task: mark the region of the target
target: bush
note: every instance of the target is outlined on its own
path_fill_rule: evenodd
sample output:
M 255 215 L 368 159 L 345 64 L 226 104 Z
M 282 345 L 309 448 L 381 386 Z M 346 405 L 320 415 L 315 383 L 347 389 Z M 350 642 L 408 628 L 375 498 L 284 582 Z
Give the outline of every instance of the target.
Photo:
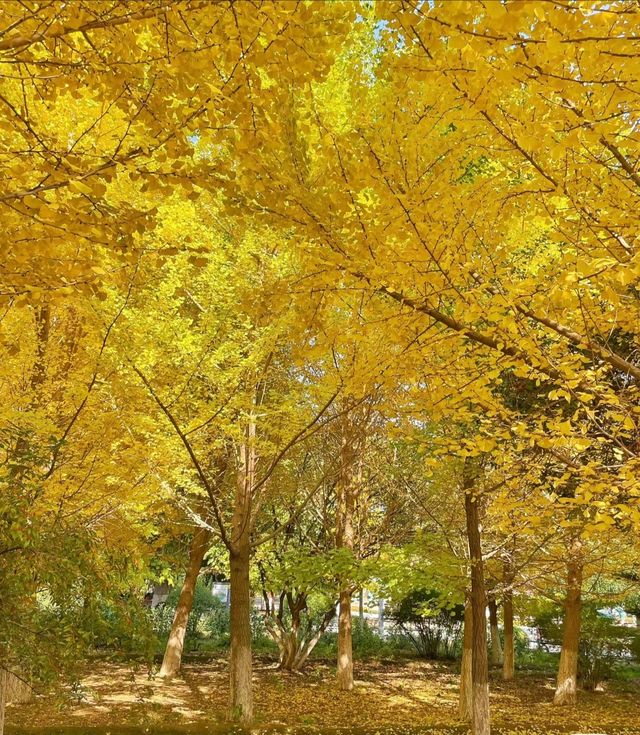
M 185 650 L 193 649 L 198 647 L 198 640 L 202 638 L 228 638 L 229 628 L 229 613 L 226 607 L 200 579 L 196 585 L 191 613 L 188 622 L 185 640 Z M 164 603 L 153 610 L 154 629 L 158 637 L 163 640 L 169 635 L 180 593 L 180 588 L 178 587 L 172 590 Z
M 380 659 L 386 657 L 390 657 L 400 654 L 411 654 L 413 651 L 411 642 L 404 634 L 392 633 L 384 638 L 380 637 L 376 629 L 366 623 L 362 624 L 358 618 L 353 618 L 352 625 L 352 638 L 354 658 L 361 660 L 371 658 Z M 330 632 L 324 634 L 313 651 L 313 657 L 333 659 L 337 656 L 337 633 Z
M 382 638 L 366 623 L 357 618 L 353 620 L 352 637 L 354 656 L 365 658 L 369 656 L 378 656 L 383 654 L 387 642 Z
M 524 630 L 514 625 L 514 652 L 516 660 L 526 654 L 530 651 L 529 644 L 529 637 Z
M 253 643 L 263 647 L 271 648 L 272 639 L 267 632 L 265 625 L 263 612 L 252 607 L 250 623 L 251 625 L 252 641 Z
M 192 610 L 189 619 L 185 640 L 185 650 L 192 650 L 204 648 L 211 649 L 213 645 L 203 645 L 206 640 L 214 643 L 213 648 L 228 647 L 230 634 L 230 612 L 228 607 L 216 596 L 211 591 L 204 582 L 199 580 L 195 590 Z M 170 593 L 165 602 L 152 611 L 154 631 L 160 640 L 166 641 L 170 631 L 179 597 L 180 588 L 175 588 Z M 271 640 L 266 631 L 262 612 L 252 608 L 251 613 L 251 627 L 253 643 L 260 647 L 271 650 Z
M 450 609 L 444 608 L 441 603 L 441 597 L 438 592 L 431 590 L 415 591 L 403 599 L 391 612 L 391 616 L 397 626 L 407 638 L 414 645 L 419 656 L 431 659 L 451 659 L 455 657 L 464 618 L 464 605 L 457 605 Z
M 218 643 L 223 645 L 228 643 L 230 631 L 230 612 L 228 607 L 216 597 L 214 597 L 215 603 L 203 613 L 196 632 L 202 637 L 218 641 Z
M 92 641 L 95 649 L 105 651 L 119 652 L 136 655 L 151 659 L 155 645 L 155 639 L 153 621 L 148 609 L 141 605 L 137 594 L 122 595 L 116 600 L 110 600 L 100 595 L 96 595 L 81 611 L 91 616 L 92 624 Z
M 598 612 L 596 604 L 584 604 L 582 611 L 579 656 L 579 672 L 584 689 L 594 690 L 601 682 L 610 677 L 615 663 L 621 660 L 632 658 L 636 649 L 640 647 L 637 630 L 621 626 Z M 562 616 L 559 608 L 552 608 L 539 613 L 535 619 L 544 649 L 549 645 L 562 646 Z
M 631 629 L 617 625 L 609 619 L 600 614 L 592 605 L 583 609 L 579 664 L 584 688 L 592 691 L 604 680 L 610 677 L 615 661 L 631 656 L 631 650 L 637 637 L 637 633 Z

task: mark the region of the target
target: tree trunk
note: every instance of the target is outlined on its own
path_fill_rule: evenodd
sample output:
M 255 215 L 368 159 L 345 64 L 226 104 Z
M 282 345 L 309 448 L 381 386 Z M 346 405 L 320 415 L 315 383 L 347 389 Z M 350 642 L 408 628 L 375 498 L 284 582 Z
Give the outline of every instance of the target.
M 473 626 L 471 604 L 469 596 L 465 602 L 464 615 L 463 644 L 460 678 L 459 709 L 459 718 L 464 721 L 471 722 L 473 714 L 472 691 L 472 624 Z
M 343 423 L 340 456 L 340 476 L 336 487 L 337 499 L 336 547 L 353 551 L 355 538 L 354 517 L 360 482 L 360 478 L 354 471 L 358 443 L 355 433 L 355 428 L 347 418 Z M 339 593 L 337 680 L 340 690 L 351 690 L 353 686 L 353 664 L 351 603 L 352 593 L 351 583 L 347 580 L 341 580 Z
M 514 651 L 513 603 L 513 594 L 510 587 L 505 590 L 503 600 L 504 634 L 503 680 L 513 680 L 515 672 Z M 508 585 L 512 584 L 509 580 Z
M 574 556 L 567 565 L 567 592 L 565 602 L 565 609 L 562 646 L 557 679 L 557 685 L 554 697 L 554 705 L 574 705 L 577 700 L 577 683 L 578 661 L 581 619 L 581 593 L 583 568 L 581 561 Z
M 338 646 L 337 677 L 338 685 L 341 690 L 351 690 L 353 687 L 353 660 L 352 637 L 351 594 L 351 590 L 344 585 L 340 590 L 338 628 Z
M 251 418 L 246 430 L 246 441 L 240 446 L 240 457 L 232 524 L 232 535 L 229 549 L 230 559 L 230 591 L 231 595 L 230 616 L 230 718 L 242 725 L 249 725 L 253 717 L 252 684 L 251 598 L 249 575 L 250 570 L 252 505 L 256 466 L 255 431 L 255 421 Z
M 502 650 L 499 631 L 497 604 L 495 598 L 491 597 L 488 601 L 491 641 L 491 664 L 498 667 L 502 662 Z
M 285 670 L 292 671 L 294 667 L 299 654 L 302 642 L 301 637 L 302 633 L 301 626 L 301 613 L 306 607 L 306 595 L 295 595 L 289 591 L 281 598 L 280 607 L 278 614 L 278 621 L 280 632 L 280 657 L 279 668 Z M 289 608 L 290 616 L 290 629 L 287 631 L 284 622 L 284 599 L 286 599 Z
M 291 670 L 299 670 L 303 665 L 310 654 L 324 633 L 328 626 L 335 616 L 335 607 L 333 607 L 325 613 L 325 614 L 320 625 L 313 636 L 301 647 Z
M 231 597 L 230 620 L 230 708 L 231 719 L 244 724 L 250 723 L 252 716 L 252 658 L 250 617 L 251 611 L 251 600 L 249 580 L 250 552 L 248 542 L 243 548 L 234 550 L 230 556 L 231 573 L 230 578 Z
M 181 660 L 189 617 L 192 608 L 194 593 L 200 569 L 211 538 L 211 532 L 204 528 L 198 528 L 190 546 L 188 566 L 176 609 L 159 676 L 164 677 L 171 677 L 179 672 L 181 665 Z
M 486 627 L 486 597 L 484 583 L 480 525 L 478 507 L 478 496 L 474 494 L 475 479 L 477 474 L 471 459 L 465 459 L 463 484 L 465 492 L 465 511 L 471 570 L 472 647 L 472 688 L 473 706 L 472 729 L 473 735 L 490 735 L 490 721 Z
M 300 641 L 296 634 L 291 631 L 283 635 L 280 642 L 279 649 L 280 659 L 278 669 L 286 671 L 291 671 L 295 670 L 296 661 L 300 652 Z

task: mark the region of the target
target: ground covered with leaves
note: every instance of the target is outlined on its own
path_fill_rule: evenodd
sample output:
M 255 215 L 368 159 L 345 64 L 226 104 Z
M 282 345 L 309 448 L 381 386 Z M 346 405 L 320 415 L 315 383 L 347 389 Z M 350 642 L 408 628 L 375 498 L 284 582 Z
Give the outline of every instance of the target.
M 257 663 L 254 678 L 257 725 L 268 727 L 281 726 L 314 730 L 351 729 L 376 734 L 382 730 L 435 728 L 439 731 L 466 732 L 457 719 L 458 678 L 453 667 L 426 662 L 376 661 L 358 665 L 356 688 L 351 692 L 338 691 L 333 680 L 333 670 L 329 662 L 312 664 L 303 674 L 284 674 L 268 662 Z M 89 727 L 110 728 L 133 727 L 152 732 L 174 728 L 215 730 L 224 725 L 227 693 L 227 673 L 224 659 L 185 665 L 183 676 L 168 682 L 155 677 L 146 667 L 120 663 L 95 663 L 88 667 L 79 684 L 60 696 L 49 693 L 37 696 L 32 702 L 10 707 L 7 718 L 10 729 Z M 514 682 L 504 683 L 496 676 L 492 683 L 491 700 L 495 729 L 503 733 L 599 733 L 640 735 L 640 687 L 637 682 L 611 684 L 602 692 L 581 693 L 579 705 L 573 709 L 552 707 L 553 679 L 524 672 Z

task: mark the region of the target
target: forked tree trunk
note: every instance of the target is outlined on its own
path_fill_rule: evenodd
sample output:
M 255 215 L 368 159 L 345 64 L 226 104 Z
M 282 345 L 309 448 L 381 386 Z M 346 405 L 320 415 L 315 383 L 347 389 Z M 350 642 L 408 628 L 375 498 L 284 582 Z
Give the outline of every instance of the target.
M 471 722 L 473 714 L 472 693 L 472 659 L 473 649 L 472 636 L 473 638 L 472 627 L 473 623 L 472 618 L 471 602 L 469 596 L 467 596 L 464 609 L 464 618 L 463 641 L 462 656 L 460 678 L 459 707 L 459 718 L 464 721 Z
M 300 671 L 330 622 L 335 616 L 335 611 L 333 611 L 328 618 L 326 624 L 324 622 L 310 638 L 301 640 L 296 636 L 291 633 L 287 634 L 277 642 L 280 654 L 279 669 L 285 671 Z
M 484 584 L 483 566 L 478 501 L 478 496 L 474 494 L 475 479 L 477 474 L 471 460 L 467 459 L 464 466 L 463 484 L 465 492 L 465 513 L 471 568 L 472 649 L 472 688 L 473 706 L 472 729 L 473 735 L 490 735 L 490 721 L 486 627 L 486 596 Z
M 272 630 L 277 634 L 276 639 L 280 653 L 279 669 L 293 671 L 296 667 L 296 663 L 301 653 L 301 648 L 304 642 L 302 638 L 302 622 L 301 615 L 307 604 L 306 594 L 295 594 L 290 591 L 286 591 L 280 597 L 280 603 L 275 622 L 276 627 Z M 285 621 L 285 601 L 289 609 L 290 621 L 288 630 Z
M 577 700 L 577 680 L 581 617 L 581 594 L 583 567 L 581 560 L 574 555 L 567 565 L 567 590 L 565 602 L 562 647 L 558 671 L 556 691 L 554 697 L 554 705 L 574 705 Z
M 488 601 L 490 627 L 491 643 L 491 664 L 498 667 L 502 662 L 502 648 L 500 638 L 497 605 L 496 601 L 494 597 L 490 597 Z
M 195 589 L 197 580 L 204 556 L 208 548 L 212 533 L 206 528 L 199 528 L 196 532 L 190 546 L 188 566 L 176 609 L 169 637 L 167 643 L 159 676 L 170 678 L 179 672 L 188 622 L 192 608 Z
M 326 612 L 320 625 L 317 629 L 314 635 L 309 638 L 303 646 L 301 646 L 293 665 L 292 670 L 298 670 L 302 667 L 331 622 L 335 616 L 335 607 L 334 607 Z
M 503 600 L 504 634 L 503 680 L 513 680 L 515 672 L 514 647 L 513 601 L 513 594 L 511 588 L 509 587 L 505 589 Z M 512 583 L 508 582 L 509 586 Z
M 278 669 L 285 671 L 294 671 L 296 667 L 296 661 L 300 651 L 300 642 L 298 637 L 292 630 L 282 636 L 278 643 L 280 656 Z
M 302 609 L 306 609 L 306 597 L 294 599 L 292 595 L 283 593 L 280 599 L 281 608 L 276 615 L 274 610 L 268 608 L 265 622 L 267 630 L 278 646 L 280 656 L 279 661 L 279 669 L 287 671 L 299 671 L 335 616 L 335 605 L 325 612 L 319 624 L 314 631 L 312 619 L 307 618 L 305 625 L 302 621 L 301 616 Z M 282 608 L 286 599 L 288 603 L 291 615 L 291 624 L 288 630 L 286 626 Z

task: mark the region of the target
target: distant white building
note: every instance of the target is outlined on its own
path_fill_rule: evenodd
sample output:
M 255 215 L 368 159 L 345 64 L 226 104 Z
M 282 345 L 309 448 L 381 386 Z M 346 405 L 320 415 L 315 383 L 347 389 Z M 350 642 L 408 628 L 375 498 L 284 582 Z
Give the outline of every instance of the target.
M 220 600 L 224 604 L 228 607 L 230 606 L 230 586 L 229 582 L 223 581 L 214 581 L 211 585 L 211 590 L 212 594 Z

